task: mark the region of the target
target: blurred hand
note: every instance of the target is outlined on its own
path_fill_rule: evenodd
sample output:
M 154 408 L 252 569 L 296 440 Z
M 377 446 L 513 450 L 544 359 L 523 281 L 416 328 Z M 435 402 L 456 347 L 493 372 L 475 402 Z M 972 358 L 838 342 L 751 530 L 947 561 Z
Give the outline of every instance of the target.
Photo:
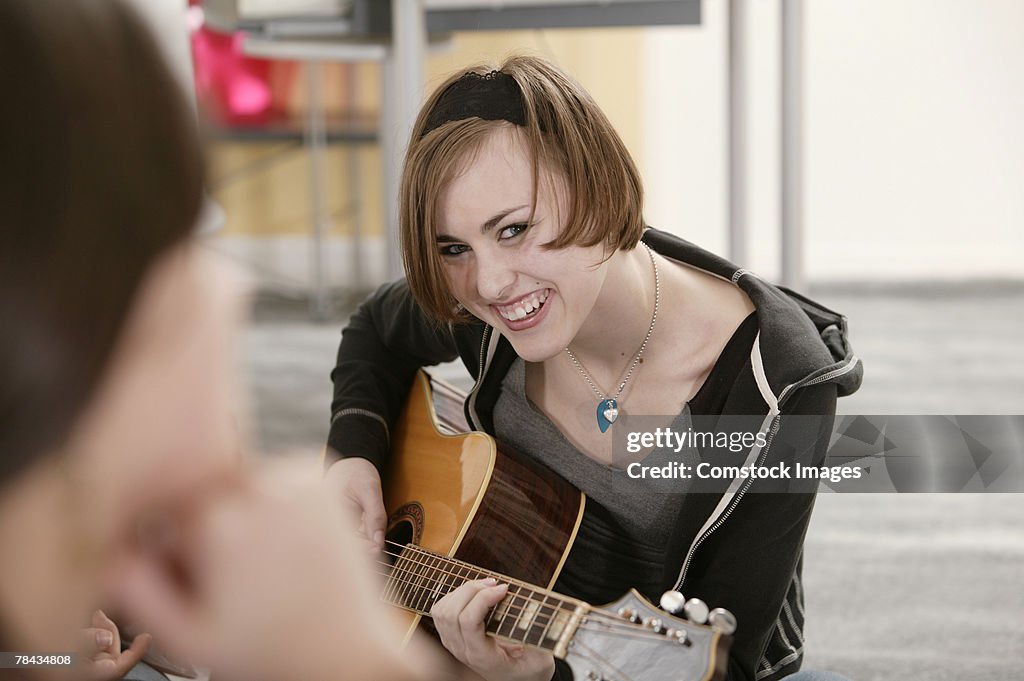
M 384 546 L 385 529 L 387 518 L 383 502 L 381 478 L 375 466 L 367 459 L 355 457 L 339 460 L 330 466 L 325 477 L 325 482 L 332 494 L 336 495 L 352 518 L 359 519 L 359 531 L 362 536 L 373 543 L 378 550 L 383 550 Z
M 122 651 L 119 631 L 114 622 L 108 618 L 102 610 L 96 610 L 92 616 L 91 626 L 82 630 L 80 643 L 81 663 L 75 671 L 75 678 L 87 681 L 113 681 L 121 678 L 134 666 L 139 662 L 150 644 L 151 637 L 148 633 L 137 636 L 127 650 Z
M 388 610 L 378 601 L 383 580 L 373 578 L 374 565 L 364 552 L 352 550 L 358 540 L 338 523 L 339 505 L 320 482 L 317 468 L 307 463 L 274 467 L 259 483 L 248 483 L 229 490 L 178 519 L 177 539 L 168 545 L 124 558 L 112 587 L 123 610 L 135 621 L 143 622 L 171 651 L 213 668 L 217 678 L 243 679 L 322 678 L 380 679 L 428 678 L 434 668 L 419 654 L 398 651 L 403 635 L 385 616 Z
M 508 643 L 486 635 L 484 623 L 488 614 L 507 594 L 507 586 L 489 578 L 465 583 L 437 602 L 430 612 L 443 644 L 458 660 L 488 681 L 549 681 L 554 673 L 554 657 L 546 651 Z

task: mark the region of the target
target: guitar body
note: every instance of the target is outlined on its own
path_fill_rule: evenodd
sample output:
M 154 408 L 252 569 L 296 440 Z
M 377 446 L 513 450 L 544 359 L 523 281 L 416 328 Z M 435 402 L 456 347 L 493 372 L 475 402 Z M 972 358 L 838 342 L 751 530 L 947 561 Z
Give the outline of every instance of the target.
M 549 470 L 523 457 L 508 456 L 499 451 L 494 440 L 484 433 L 447 434 L 440 431 L 438 412 L 445 414 L 449 429 L 458 430 L 462 406 L 457 393 L 439 390 L 437 410 L 429 377 L 420 371 L 392 441 L 392 456 L 384 485 L 385 508 L 388 515 L 388 540 L 401 544 L 413 543 L 430 551 L 529 583 L 552 587 L 570 549 L 583 514 L 584 495 Z M 421 616 L 407 613 L 410 635 Z
M 524 457 L 502 454 L 491 437 L 482 433 L 454 434 L 465 429 L 461 396 L 441 382 L 434 383 L 420 371 L 392 440 L 392 453 L 384 484 L 385 507 L 388 514 L 388 553 L 394 558 L 381 599 L 402 609 L 410 637 L 434 603 L 469 580 L 492 576 L 509 584 L 508 594 L 490 613 L 484 623 L 486 634 L 545 650 L 568 663 L 577 679 L 668 681 L 715 681 L 725 677 L 732 619 L 730 632 L 666 614 L 632 590 L 615 602 L 599 608 L 550 591 L 571 548 L 583 515 L 585 496 L 549 470 Z

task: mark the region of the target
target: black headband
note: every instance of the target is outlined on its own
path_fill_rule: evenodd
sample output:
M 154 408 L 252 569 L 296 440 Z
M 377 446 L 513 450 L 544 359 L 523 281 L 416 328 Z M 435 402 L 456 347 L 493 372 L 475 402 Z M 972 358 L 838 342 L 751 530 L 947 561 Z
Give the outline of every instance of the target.
M 427 118 L 421 138 L 444 123 L 475 117 L 486 120 L 504 120 L 520 126 L 526 126 L 526 116 L 520 87 L 513 77 L 500 71 L 492 71 L 486 74 L 468 72 L 453 83 L 442 93 Z

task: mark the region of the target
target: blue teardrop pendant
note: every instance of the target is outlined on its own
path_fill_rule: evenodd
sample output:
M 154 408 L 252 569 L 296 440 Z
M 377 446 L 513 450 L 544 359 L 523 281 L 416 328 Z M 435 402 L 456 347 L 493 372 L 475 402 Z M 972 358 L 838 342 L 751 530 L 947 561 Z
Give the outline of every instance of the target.
M 597 422 L 601 432 L 606 432 L 611 425 L 617 419 L 619 414 L 616 399 L 609 398 L 599 402 L 597 406 L 596 413 Z

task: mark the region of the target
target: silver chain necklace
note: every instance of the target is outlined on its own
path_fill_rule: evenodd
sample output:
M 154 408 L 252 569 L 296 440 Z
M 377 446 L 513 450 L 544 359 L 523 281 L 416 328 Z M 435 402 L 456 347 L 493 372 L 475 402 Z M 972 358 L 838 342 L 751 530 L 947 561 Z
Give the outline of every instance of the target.
M 565 351 L 575 366 L 597 397 L 598 401 L 596 412 L 597 424 L 603 434 L 619 416 L 618 399 L 623 392 L 634 371 L 639 364 L 656 324 L 660 298 L 660 281 L 658 268 L 653 251 L 646 244 L 642 244 L 646 249 L 653 265 L 655 285 L 654 308 L 650 324 L 645 336 L 615 393 L 610 397 L 605 395 L 595 383 L 583 365 L 569 348 L 565 346 Z

